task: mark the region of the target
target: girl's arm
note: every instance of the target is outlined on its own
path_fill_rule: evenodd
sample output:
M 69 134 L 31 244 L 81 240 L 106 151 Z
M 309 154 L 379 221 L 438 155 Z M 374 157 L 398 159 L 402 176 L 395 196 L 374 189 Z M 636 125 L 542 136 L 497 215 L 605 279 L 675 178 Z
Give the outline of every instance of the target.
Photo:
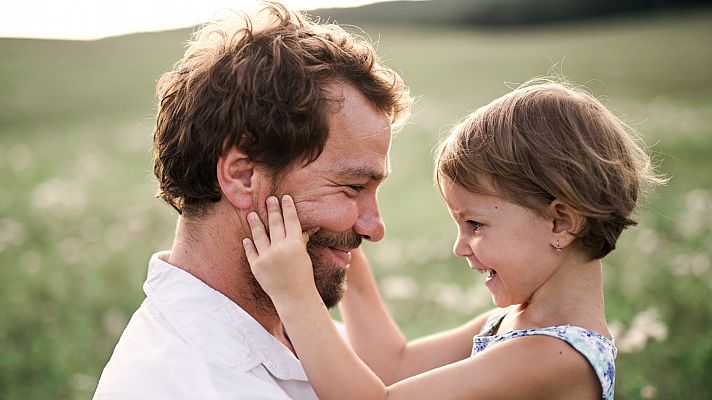
M 249 213 L 247 219 L 252 231 L 252 240 L 244 239 L 243 244 L 248 261 L 255 277 L 270 296 L 283 324 L 312 384 L 320 398 L 334 399 L 352 395 L 357 399 L 386 399 L 386 388 L 382 381 L 349 349 L 337 331 L 314 283 L 312 263 L 306 251 L 307 234 L 302 232 L 293 201 L 289 195 L 282 198 L 283 217 L 276 197 L 267 197 L 269 228 L 269 237 L 256 212 Z
M 267 200 L 270 231 L 269 238 L 257 214 L 251 212 L 248 217 L 254 240 L 244 239 L 243 243 L 247 257 L 254 275 L 272 299 L 313 387 L 320 399 L 366 399 L 373 400 L 396 399 L 480 399 L 595 398 L 596 378 L 587 361 L 561 340 L 543 336 L 512 339 L 495 345 L 473 357 L 411 377 L 388 387 L 352 352 L 339 335 L 317 291 L 313 278 L 312 264 L 305 247 L 308 235 L 302 233 L 293 202 L 288 195 L 283 200 L 284 218 L 276 198 L 271 197 Z M 600 384 L 597 395 L 600 399 Z
M 423 372 L 467 358 L 470 354 L 472 347 L 472 337 L 479 331 L 490 313 L 486 313 L 460 327 L 411 342 L 407 341 L 387 310 L 380 296 L 368 262 L 361 248 L 352 251 L 351 262 L 347 277 L 348 289 L 339 306 L 345 323 L 350 344 L 359 357 L 388 385 Z

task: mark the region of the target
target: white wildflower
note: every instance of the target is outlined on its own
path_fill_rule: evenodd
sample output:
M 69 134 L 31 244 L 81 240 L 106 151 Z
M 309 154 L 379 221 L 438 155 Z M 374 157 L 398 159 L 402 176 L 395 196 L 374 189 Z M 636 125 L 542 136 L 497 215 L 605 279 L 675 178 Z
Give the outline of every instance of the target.
M 635 240 L 636 246 L 642 254 L 647 255 L 652 254 L 655 250 L 659 248 L 660 240 L 658 236 L 655 231 L 648 229 L 641 228 Z
M 617 320 L 613 321 L 608 324 L 608 329 L 613 338 L 617 340 L 618 337 L 622 336 L 622 335 L 624 331 L 624 326 L 622 322 Z
M 117 308 L 112 308 L 103 314 L 102 319 L 102 325 L 106 333 L 111 337 L 119 337 L 128 323 L 128 318 L 122 311 Z
M 59 178 L 55 178 L 44 182 L 37 186 L 33 192 L 31 202 L 33 208 L 37 211 L 50 213 L 54 215 L 79 216 L 85 210 L 87 201 L 86 195 L 82 186 Z
M 405 300 L 412 299 L 417 294 L 419 289 L 416 281 L 409 277 L 400 275 L 392 275 L 380 280 L 380 289 L 385 298 L 396 300 Z
M 71 384 L 74 390 L 81 392 L 91 392 L 95 389 L 96 379 L 95 377 L 90 376 L 86 374 L 78 373 L 74 373 L 71 378 Z
M 4 218 L 0 220 L 0 252 L 7 248 L 20 246 L 25 241 L 26 235 L 26 228 L 22 221 L 12 218 Z
M 404 248 L 400 241 L 390 240 L 369 247 L 369 253 L 372 257 L 372 264 L 375 268 L 392 269 L 404 263 Z
M 641 389 L 640 393 L 642 398 L 647 399 L 651 399 L 657 397 L 657 389 L 655 386 L 648 384 L 641 388 Z
M 106 163 L 105 157 L 93 150 L 86 150 L 81 153 L 81 155 L 73 167 L 73 176 L 80 177 L 85 182 L 102 176 L 104 173 L 104 166 Z
M 700 189 L 695 189 L 687 193 L 685 200 L 685 211 L 681 219 L 680 229 L 682 234 L 689 238 L 700 234 L 703 230 L 708 229 L 712 223 L 712 218 L 710 215 L 712 211 L 712 194 L 706 190 Z
M 660 318 L 659 314 L 655 308 L 651 308 L 636 315 L 633 319 L 630 326 L 626 332 L 620 336 L 617 341 L 617 345 L 620 351 L 624 353 L 640 351 L 644 348 L 650 339 L 661 341 L 666 339 L 668 335 L 668 328 Z
M 463 306 L 470 312 L 477 310 L 481 310 L 485 308 L 492 308 L 491 300 L 491 296 L 485 285 L 479 284 L 473 284 L 467 291 L 463 293 Z
M 449 311 L 455 311 L 463 308 L 463 299 L 464 297 L 461 289 L 456 285 L 439 282 L 432 285 L 428 288 L 429 297 L 432 297 L 439 306 Z

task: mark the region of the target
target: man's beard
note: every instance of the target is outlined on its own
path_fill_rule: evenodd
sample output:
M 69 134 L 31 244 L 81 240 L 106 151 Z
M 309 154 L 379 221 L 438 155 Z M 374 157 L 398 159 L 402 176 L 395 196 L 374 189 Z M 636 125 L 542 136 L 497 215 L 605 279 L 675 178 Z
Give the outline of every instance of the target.
M 362 241 L 362 236 L 352 232 L 340 234 L 320 230 L 311 236 L 307 246 L 307 251 L 312 261 L 315 284 L 324 304 L 329 308 L 336 306 L 341 299 L 346 289 L 346 279 L 347 267 L 335 263 L 331 258 L 329 247 L 349 249 L 359 247 Z M 256 305 L 266 309 L 274 309 L 272 302 L 252 274 L 248 272 L 252 295 Z

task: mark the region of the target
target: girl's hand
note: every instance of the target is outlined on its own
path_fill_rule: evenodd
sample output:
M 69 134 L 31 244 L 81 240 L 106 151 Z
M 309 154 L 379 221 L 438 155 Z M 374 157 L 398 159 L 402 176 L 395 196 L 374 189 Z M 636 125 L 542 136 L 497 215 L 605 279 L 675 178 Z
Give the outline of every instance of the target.
M 284 299 L 290 301 L 298 297 L 316 293 L 316 287 L 314 282 L 312 262 L 306 250 L 306 246 L 311 232 L 302 232 L 301 227 L 293 200 L 288 194 L 282 197 L 282 208 L 276 197 L 271 196 L 266 199 L 269 228 L 269 237 L 257 213 L 253 212 L 248 214 L 247 219 L 252 231 L 252 241 L 248 238 L 243 239 L 243 245 L 248 262 L 254 275 L 262 287 L 275 303 Z

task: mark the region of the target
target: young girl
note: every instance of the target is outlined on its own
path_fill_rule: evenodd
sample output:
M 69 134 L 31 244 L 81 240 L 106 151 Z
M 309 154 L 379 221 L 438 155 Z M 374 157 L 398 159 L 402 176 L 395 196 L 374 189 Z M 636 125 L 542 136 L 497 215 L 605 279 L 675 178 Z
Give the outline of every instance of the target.
M 613 250 L 623 228 L 636 223 L 631 216 L 644 183 L 662 183 L 651 169 L 650 160 L 630 136 L 624 125 L 592 96 L 557 82 L 535 82 L 524 86 L 480 109 L 453 130 L 437 149 L 435 179 L 459 232 L 453 252 L 466 259 L 471 269 L 484 275 L 485 283 L 497 308 L 460 328 L 407 344 L 381 303 L 367 263 L 360 251 L 354 252 L 348 278 L 349 288 L 341 308 L 353 350 L 343 343 L 314 285 L 311 263 L 304 246 L 309 234 L 302 232 L 291 197 L 268 198 L 269 236 L 256 213 L 248 216 L 254 238 L 244 240 L 246 254 L 254 274 L 273 301 L 291 341 L 320 399 L 613 399 L 616 349 L 606 324 L 601 276 L 601 259 Z

